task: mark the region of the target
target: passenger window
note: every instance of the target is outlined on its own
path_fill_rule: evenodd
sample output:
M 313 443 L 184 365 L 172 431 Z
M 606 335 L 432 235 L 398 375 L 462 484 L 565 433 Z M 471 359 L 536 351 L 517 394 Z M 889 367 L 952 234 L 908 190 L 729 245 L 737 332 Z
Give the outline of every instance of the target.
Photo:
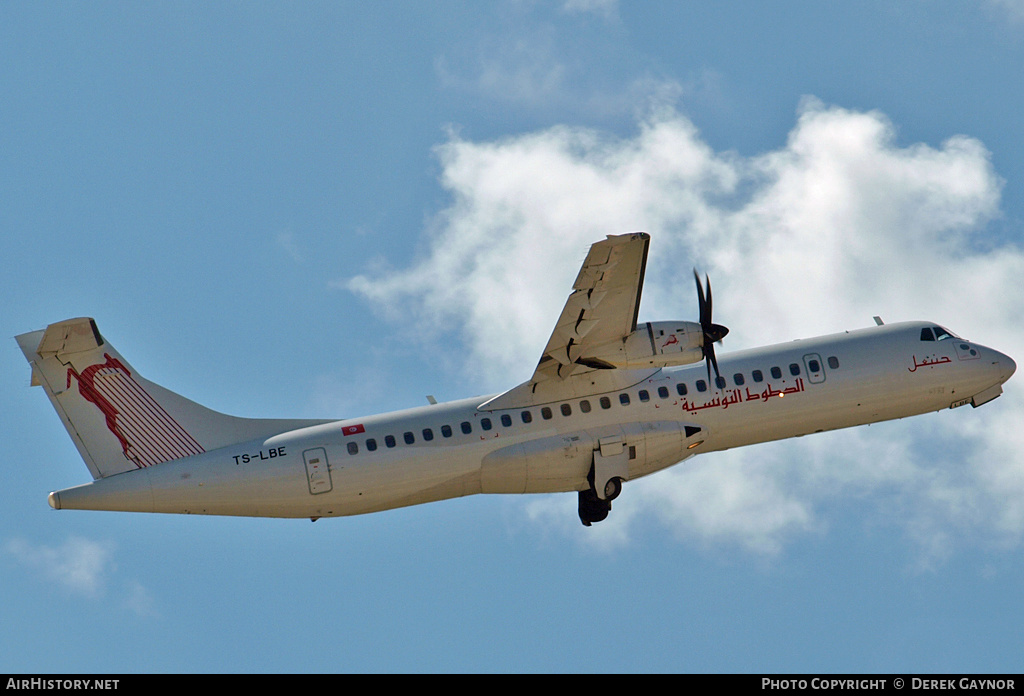
M 755 383 L 759 383 L 763 381 L 763 375 L 762 371 L 758 370 L 752 370 L 752 378 Z
M 797 376 L 800 374 L 800 366 L 796 363 L 791 363 L 789 366 L 789 370 L 792 376 Z
M 472 432 L 472 428 L 471 423 L 467 421 L 464 421 L 460 424 L 461 430 L 464 434 L 469 434 Z
M 385 444 L 388 448 L 392 448 L 396 446 L 396 441 L 393 435 L 386 435 L 385 438 Z
M 552 410 L 548 407 L 542 407 L 541 412 L 542 418 L 545 420 L 550 420 L 552 417 Z
M 781 369 L 777 366 L 773 366 L 770 371 L 771 375 L 774 379 L 781 379 L 782 375 Z
M 606 410 L 610 408 L 611 404 L 609 397 L 601 397 L 599 401 L 601 408 Z
M 525 410 L 521 412 L 521 418 L 523 422 L 528 424 L 532 422 L 532 414 L 529 410 Z
M 510 427 L 512 424 L 512 417 L 508 414 L 502 414 L 500 419 L 503 426 L 506 427 Z
M 433 441 L 434 435 L 431 428 L 425 428 L 422 432 L 423 439 L 426 441 Z
M 707 391 L 707 383 L 703 380 L 696 380 L 696 387 L 698 392 L 703 392 Z
M 820 372 L 821 368 L 820 364 L 817 359 L 813 359 L 808 362 L 808 369 L 812 372 Z
M 734 382 L 736 386 L 742 386 L 745 381 L 744 377 L 742 373 L 735 373 L 734 376 Z
M 571 415 L 572 411 L 570 405 L 567 403 L 563 403 L 560 408 L 562 415 L 567 417 Z
M 413 433 L 408 431 L 403 433 L 403 437 L 406 444 L 413 445 L 415 441 Z
M 350 455 L 354 455 L 358 454 L 358 446 L 356 442 L 350 441 L 347 445 L 347 450 Z
M 579 405 L 580 409 L 584 413 L 589 413 L 591 410 L 591 403 L 587 400 L 582 400 Z
M 920 336 L 920 341 L 934 341 L 935 339 L 934 335 L 931 328 L 922 328 Z
M 441 426 L 440 430 L 443 437 L 448 438 L 452 436 L 452 429 L 450 425 L 445 424 Z
M 827 360 L 829 368 L 836 369 L 839 367 L 839 359 L 835 356 L 830 356 Z
M 376 440 L 371 438 L 366 441 L 366 447 L 368 451 L 376 451 L 377 447 Z
M 639 397 L 641 402 L 648 402 L 650 398 L 649 394 L 647 390 L 639 390 Z
M 628 393 L 621 393 L 619 396 L 620 405 L 621 404 L 625 406 L 630 404 L 630 398 Z
M 484 431 L 490 431 L 492 428 L 492 421 L 488 418 L 481 418 L 481 426 Z
M 667 387 L 661 386 L 658 389 L 658 394 L 660 398 L 664 399 L 669 397 L 669 392 Z
M 687 387 L 685 383 L 680 382 L 676 386 L 676 390 L 679 396 L 684 396 L 687 394 Z

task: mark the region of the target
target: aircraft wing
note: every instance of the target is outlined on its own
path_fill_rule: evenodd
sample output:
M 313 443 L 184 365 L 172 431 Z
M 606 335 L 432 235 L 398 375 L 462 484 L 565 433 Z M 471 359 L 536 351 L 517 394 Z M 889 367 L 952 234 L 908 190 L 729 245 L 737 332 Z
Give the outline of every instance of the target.
M 627 337 L 635 330 L 650 239 L 647 233 L 634 233 L 625 235 L 611 236 L 592 245 L 579 273 L 531 381 L 561 380 L 582 371 L 610 366 L 589 357 L 592 349 Z
M 631 371 L 627 377 L 623 370 L 607 369 L 613 366 L 593 356 L 594 349 L 625 339 L 635 330 L 650 240 L 649 234 L 638 232 L 624 235 L 610 236 L 592 245 L 532 377 L 529 381 L 482 405 L 487 410 L 522 406 L 595 393 L 595 389 L 617 388 L 620 382 L 627 379 L 637 380 L 647 377 Z

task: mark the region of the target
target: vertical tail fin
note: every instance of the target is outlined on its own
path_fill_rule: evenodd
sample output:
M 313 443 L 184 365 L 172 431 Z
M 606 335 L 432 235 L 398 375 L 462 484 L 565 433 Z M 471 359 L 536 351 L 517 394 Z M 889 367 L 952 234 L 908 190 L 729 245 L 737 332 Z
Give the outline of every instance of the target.
M 199 405 L 142 378 L 100 334 L 93 319 L 79 318 L 51 324 L 47 329 L 17 336 L 17 340 L 32 368 L 32 384 L 43 387 L 94 478 L 101 478 L 133 469 L 147 467 L 247 440 L 321 423 L 326 421 L 245 419 L 222 414 Z

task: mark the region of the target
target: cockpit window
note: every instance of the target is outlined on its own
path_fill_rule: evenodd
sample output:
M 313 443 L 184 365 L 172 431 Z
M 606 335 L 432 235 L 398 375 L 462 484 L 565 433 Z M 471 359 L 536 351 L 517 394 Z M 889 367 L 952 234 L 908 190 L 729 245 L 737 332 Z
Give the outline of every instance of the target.
M 957 336 L 951 332 L 939 326 L 933 327 L 935 334 L 937 340 L 941 340 L 953 338 L 957 338 Z
M 921 341 L 934 341 L 935 339 L 932 328 L 925 327 L 927 328 L 922 328 L 920 338 Z

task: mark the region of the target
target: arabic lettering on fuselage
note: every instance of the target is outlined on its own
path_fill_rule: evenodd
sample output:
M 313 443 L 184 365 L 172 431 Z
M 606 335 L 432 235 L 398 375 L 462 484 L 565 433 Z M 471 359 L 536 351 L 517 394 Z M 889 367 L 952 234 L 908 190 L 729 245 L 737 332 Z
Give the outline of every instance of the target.
M 803 392 L 805 387 L 803 379 L 796 379 L 795 385 L 782 389 L 773 389 L 769 382 L 763 391 L 753 391 L 748 387 L 743 391 L 736 389 L 729 390 L 714 398 L 701 404 L 692 403 L 687 399 L 683 399 L 680 404 L 683 409 L 689 412 L 693 412 L 710 408 L 720 408 L 725 409 L 734 404 L 753 401 L 761 401 L 767 403 L 772 397 L 782 397 L 786 395 Z
M 916 372 L 919 367 L 932 366 L 949 363 L 951 362 L 951 358 L 947 356 L 940 357 L 924 358 L 922 362 L 917 362 L 916 353 L 913 357 L 913 367 L 907 369 L 910 372 Z

